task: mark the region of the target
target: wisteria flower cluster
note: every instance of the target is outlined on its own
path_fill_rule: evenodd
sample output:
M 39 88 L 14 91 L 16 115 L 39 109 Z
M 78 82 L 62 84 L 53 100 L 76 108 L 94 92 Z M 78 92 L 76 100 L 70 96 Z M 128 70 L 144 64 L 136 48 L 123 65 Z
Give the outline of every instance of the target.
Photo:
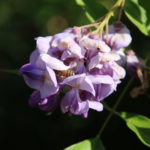
M 66 29 L 64 32 L 56 34 L 52 36 L 42 37 L 36 37 L 36 49 L 32 53 L 30 57 L 29 63 L 24 65 L 20 69 L 20 73 L 22 74 L 27 85 L 35 90 L 32 94 L 29 100 L 29 104 L 33 107 L 37 107 L 44 111 L 49 112 L 53 112 L 56 107 L 60 105 L 61 111 L 64 113 L 68 112 L 68 113 L 76 115 L 81 115 L 84 117 L 88 117 L 88 112 L 90 108 L 99 111 L 103 110 L 102 100 L 106 98 L 116 90 L 117 86 L 125 76 L 126 73 L 124 68 L 122 66 L 126 63 L 126 58 L 125 54 L 122 50 L 130 44 L 132 39 L 129 31 L 125 25 L 120 22 L 109 26 L 109 33 L 105 33 L 101 36 L 97 33 L 92 32 L 89 28 L 83 27 L 75 27 Z

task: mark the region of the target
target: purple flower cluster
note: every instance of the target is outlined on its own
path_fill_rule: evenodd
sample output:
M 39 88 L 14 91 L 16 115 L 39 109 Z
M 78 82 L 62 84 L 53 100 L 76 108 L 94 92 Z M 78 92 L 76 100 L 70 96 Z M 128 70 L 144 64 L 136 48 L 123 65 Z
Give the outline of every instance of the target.
M 68 112 L 72 114 L 79 115 L 88 116 L 88 112 L 90 108 L 99 111 L 103 111 L 103 106 L 101 101 L 112 93 L 116 90 L 117 86 L 125 76 L 125 70 L 119 63 L 122 59 L 121 54 L 117 52 L 122 48 L 124 48 L 129 45 L 131 41 L 131 37 L 128 30 L 124 25 L 120 23 L 120 26 L 115 24 L 110 26 L 110 32 L 108 35 L 104 35 L 102 40 L 98 34 L 93 34 L 90 30 L 86 28 L 76 27 L 70 28 L 61 33 L 53 35 L 54 36 L 40 37 L 36 38 L 36 48 L 31 55 L 29 63 L 24 65 L 20 69 L 20 73 L 22 74 L 27 85 L 35 90 L 31 96 L 29 100 L 29 104 L 33 107 L 37 107 L 44 111 L 49 112 L 53 112 L 59 104 L 63 113 Z

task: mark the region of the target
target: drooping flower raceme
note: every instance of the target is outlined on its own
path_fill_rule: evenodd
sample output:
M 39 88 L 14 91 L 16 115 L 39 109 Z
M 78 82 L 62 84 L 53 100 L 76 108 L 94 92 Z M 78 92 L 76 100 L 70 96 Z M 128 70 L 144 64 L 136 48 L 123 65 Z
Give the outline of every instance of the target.
M 25 64 L 20 68 L 20 72 L 24 78 L 27 85 L 34 90 L 29 100 L 30 106 L 35 107 L 47 112 L 53 112 L 56 107 L 60 105 L 61 111 L 64 113 L 68 112 L 68 113 L 76 115 L 88 116 L 88 112 L 90 108 L 99 111 L 103 110 L 102 100 L 107 97 L 117 89 L 117 86 L 125 76 L 125 71 L 123 67 L 118 63 L 122 58 L 120 54 L 118 53 L 118 49 L 126 47 L 131 42 L 131 38 L 129 32 L 124 25 L 120 26 L 117 31 L 113 30 L 107 35 L 108 39 L 108 44 L 106 41 L 106 35 L 103 36 L 103 40 L 98 34 L 93 34 L 90 30 L 78 27 L 70 28 L 61 33 L 56 34 L 52 36 L 44 37 L 36 37 L 36 48 L 31 54 L 29 63 Z

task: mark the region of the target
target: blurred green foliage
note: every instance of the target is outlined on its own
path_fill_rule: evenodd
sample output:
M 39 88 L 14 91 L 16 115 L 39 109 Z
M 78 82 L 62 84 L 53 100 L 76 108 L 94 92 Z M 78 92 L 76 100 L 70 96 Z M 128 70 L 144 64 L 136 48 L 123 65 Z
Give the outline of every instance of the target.
M 108 113 L 104 111 L 100 113 L 92 111 L 90 111 L 89 118 L 85 119 L 78 116 L 74 116 L 62 115 L 59 109 L 51 115 L 49 117 L 39 110 L 30 108 L 27 103 L 31 90 L 25 84 L 22 78 L 15 75 L 4 73 L 0 73 L 1 92 L 0 101 L 0 149 L 10 149 L 20 150 L 29 149 L 44 150 L 42 149 L 59 150 L 67 146 L 82 140 L 93 137 L 96 135 L 102 123 L 105 119 Z M 45 36 L 57 33 L 62 31 L 68 27 L 82 25 L 89 23 L 89 22 L 82 10 L 79 6 L 77 6 L 74 0 L 1 0 L 0 3 L 0 69 L 17 69 L 22 65 L 28 61 L 30 53 L 35 49 L 35 43 L 34 38 L 38 36 Z M 118 122 L 118 118 L 113 117 L 102 138 L 107 150 L 120 149 L 120 148 L 119 143 L 122 145 L 127 141 L 129 142 L 121 148 L 122 149 L 146 149 L 136 138 L 136 137 L 127 130 L 122 121 Z M 130 28 L 133 39 L 132 48 L 136 51 L 138 55 L 144 58 L 150 56 L 149 47 L 150 49 L 150 38 L 143 35 L 141 33 L 124 15 L 123 18 L 123 22 Z M 149 101 L 146 96 L 142 96 L 135 100 L 131 99 L 129 93 L 124 99 L 120 108 L 120 109 L 149 116 Z M 107 11 L 104 7 L 100 5 L 99 0 L 87 0 L 88 5 L 88 9 L 92 16 L 97 19 L 104 15 Z M 125 80 L 119 87 L 117 93 L 115 93 L 106 100 L 110 105 L 114 104 L 116 99 L 128 81 Z M 138 85 L 140 82 L 136 82 L 133 86 Z

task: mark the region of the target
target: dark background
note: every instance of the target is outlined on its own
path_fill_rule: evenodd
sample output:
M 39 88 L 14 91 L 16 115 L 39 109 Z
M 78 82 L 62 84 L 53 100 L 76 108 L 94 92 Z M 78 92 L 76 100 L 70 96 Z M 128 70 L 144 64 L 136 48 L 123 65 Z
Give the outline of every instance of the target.
M 21 76 L 0 72 L 0 145 L 0 149 L 4 149 L 25 150 L 29 149 L 44 150 L 48 149 L 51 150 L 60 150 L 76 142 L 89 138 L 94 137 L 97 133 L 108 114 L 105 110 L 100 113 L 90 110 L 88 119 L 85 119 L 79 116 L 72 116 L 61 114 L 59 107 L 53 114 L 49 116 L 37 109 L 33 109 L 28 106 L 28 99 L 32 91 L 31 89 L 26 86 Z M 72 26 L 82 25 L 89 23 L 83 13 L 83 10 L 75 4 L 74 0 L 0 0 L 0 69 L 17 69 L 22 65 L 28 62 L 29 56 L 35 47 L 35 42 L 34 38 L 38 36 L 45 36 L 54 34 L 62 31 L 66 28 Z M 114 115 L 106 128 L 102 136 L 102 140 L 107 150 L 122 150 L 126 149 L 135 150 L 144 150 L 149 149 L 143 145 L 131 131 L 127 129 L 124 122 L 119 118 Z M 139 113 L 150 117 L 149 109 L 150 107 L 150 100 L 145 95 L 141 96 L 137 99 L 131 99 L 129 92 L 133 87 L 140 84 L 137 79 L 132 85 L 117 110 Z M 136 27 L 131 24 L 128 19 L 124 15 L 123 21 L 129 28 L 133 37 L 132 48 L 136 51 L 138 55 L 144 58 L 150 55 L 150 38 L 146 37 L 139 32 Z M 89 0 L 89 3 L 91 7 L 91 12 L 97 20 L 102 15 L 107 11 L 103 7 L 96 4 L 95 6 L 95 1 Z M 127 83 L 130 76 L 127 77 L 119 87 L 117 91 L 105 100 L 111 105 L 113 105 Z

